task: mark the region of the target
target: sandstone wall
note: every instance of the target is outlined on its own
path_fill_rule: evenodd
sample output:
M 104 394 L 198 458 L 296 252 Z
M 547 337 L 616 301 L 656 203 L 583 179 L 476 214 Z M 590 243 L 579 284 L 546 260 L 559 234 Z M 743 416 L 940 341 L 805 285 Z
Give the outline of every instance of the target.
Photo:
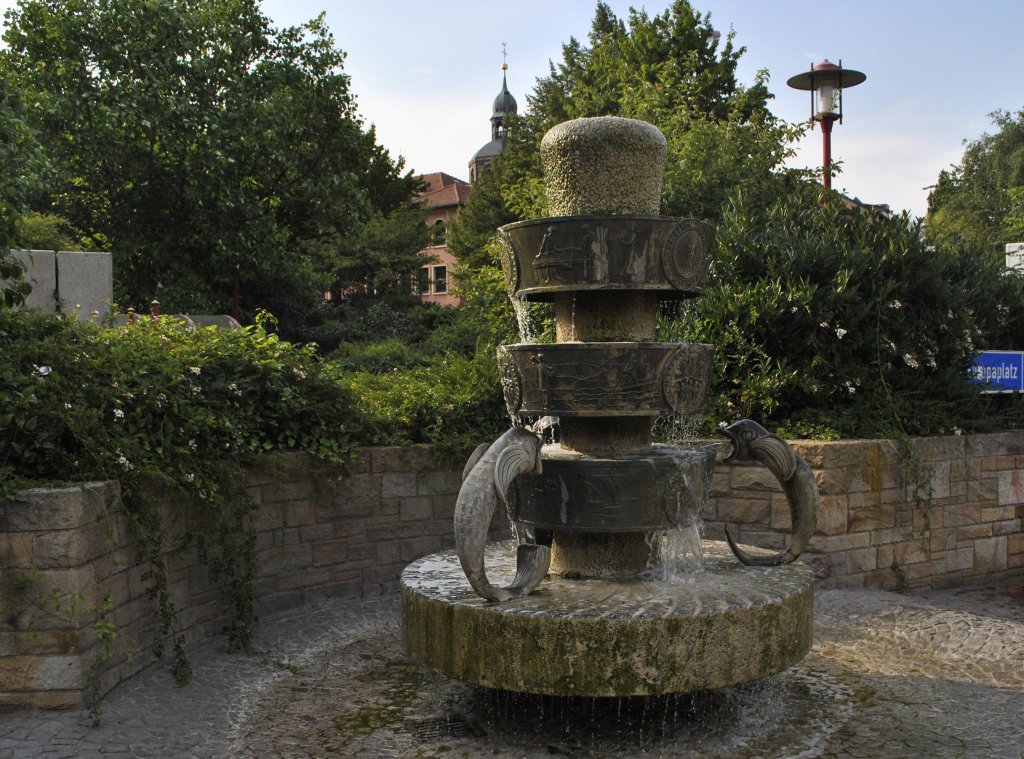
M 890 441 L 797 442 L 792 445 L 814 469 L 822 497 L 817 533 L 804 557 L 827 587 L 935 587 L 988 581 L 1020 572 L 1024 564 L 1024 432 L 914 440 L 907 450 Z M 117 515 L 118 484 L 106 482 L 27 491 L 24 501 L 3 504 L 0 519 L 0 564 L 3 586 L 0 609 L 0 708 L 23 706 L 48 708 L 80 705 L 94 675 L 101 693 L 153 662 L 152 644 L 163 639 L 144 564 L 138 566 L 129 528 Z M 363 449 L 346 471 L 315 466 L 302 456 L 279 456 L 268 470 L 252 474 L 249 485 L 260 506 L 257 515 L 258 606 L 264 613 L 318 598 L 367 596 L 395 592 L 402 567 L 414 559 L 453 544 L 452 517 L 461 472 L 436 468 L 426 447 Z M 770 474 L 761 467 L 717 465 L 706 511 L 706 537 L 721 538 L 725 522 L 735 526 L 741 542 L 781 548 L 789 531 L 787 500 Z M 219 632 L 228 621 L 223 597 L 192 550 L 174 550 L 174 532 L 168 542 L 169 593 L 179 611 L 179 631 L 190 645 Z M 103 666 L 93 666 L 105 648 L 98 645 L 97 630 L 108 624 L 116 632 Z

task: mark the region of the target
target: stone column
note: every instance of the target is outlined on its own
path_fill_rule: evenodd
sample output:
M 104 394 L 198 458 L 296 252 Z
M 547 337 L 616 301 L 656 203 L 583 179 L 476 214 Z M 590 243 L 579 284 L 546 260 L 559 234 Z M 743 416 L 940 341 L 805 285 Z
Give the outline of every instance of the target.
M 658 215 L 667 143 L 660 131 L 649 123 L 614 117 L 597 117 L 564 122 L 547 132 L 541 144 L 541 157 L 546 179 L 550 216 L 613 215 Z M 600 291 L 560 293 L 555 300 L 556 338 L 558 342 L 642 342 L 654 340 L 658 316 L 657 293 L 643 290 Z M 584 533 L 554 532 L 552 547 L 552 570 L 564 576 L 593 577 L 631 575 L 643 570 L 651 558 L 650 542 L 645 533 Z M 638 452 L 650 449 L 653 416 L 564 417 L 560 418 L 562 448 L 592 455 Z

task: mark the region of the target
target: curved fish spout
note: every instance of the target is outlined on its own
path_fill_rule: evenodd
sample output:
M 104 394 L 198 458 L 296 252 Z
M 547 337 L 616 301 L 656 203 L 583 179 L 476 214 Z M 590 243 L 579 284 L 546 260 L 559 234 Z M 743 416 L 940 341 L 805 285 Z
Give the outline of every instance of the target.
M 499 501 L 506 502 L 508 487 L 518 474 L 541 474 L 541 438 L 523 428 L 511 428 L 492 444 L 479 446 L 467 463 L 455 510 L 455 533 L 457 553 L 461 564 L 474 590 L 483 598 L 494 601 L 503 601 L 527 595 L 535 589 L 547 574 L 550 562 L 550 547 L 530 543 L 519 545 L 517 553 L 517 573 L 511 585 L 504 588 L 493 586 L 487 579 L 484 563 L 484 551 L 490 522 Z
M 745 419 L 734 423 L 720 431 L 732 441 L 734 449 L 725 461 L 757 461 L 763 464 L 779 481 L 787 497 L 791 513 L 793 534 L 790 544 L 784 551 L 772 556 L 753 556 L 741 550 L 726 527 L 726 538 L 731 549 L 743 565 L 764 566 L 776 566 L 789 563 L 795 560 L 807 546 L 815 530 L 817 510 L 820 502 L 817 485 L 809 466 L 782 438 L 769 432 L 752 420 Z

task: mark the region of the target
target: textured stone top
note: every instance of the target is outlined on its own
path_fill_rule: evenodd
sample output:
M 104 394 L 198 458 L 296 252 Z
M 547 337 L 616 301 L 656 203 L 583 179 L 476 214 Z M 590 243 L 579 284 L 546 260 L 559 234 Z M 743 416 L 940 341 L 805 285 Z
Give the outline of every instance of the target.
M 554 127 L 546 133 L 541 144 L 541 158 L 546 178 L 549 209 L 552 216 L 570 216 L 588 214 L 655 214 L 659 213 L 662 178 L 667 152 L 667 140 L 656 127 L 646 122 L 616 117 L 592 117 L 565 122 Z

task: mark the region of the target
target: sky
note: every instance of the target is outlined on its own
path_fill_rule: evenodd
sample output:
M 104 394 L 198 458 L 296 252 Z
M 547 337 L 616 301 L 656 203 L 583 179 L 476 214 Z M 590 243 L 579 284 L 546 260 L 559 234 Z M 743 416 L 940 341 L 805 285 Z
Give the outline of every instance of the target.
M 1024 27 L 1024 3 L 1019 0 L 867 0 L 843 4 L 814 0 L 691 0 L 698 12 L 711 14 L 711 24 L 724 35 L 735 32 L 735 45 L 747 47 L 737 71 L 740 84 L 752 84 L 758 70 L 768 70 L 772 112 L 789 122 L 806 121 L 810 113 L 809 94 L 786 87 L 786 79 L 826 59 L 866 73 L 867 82 L 844 92 L 844 122 L 833 131 L 833 160 L 841 162 L 843 170 L 832 186 L 868 203 L 883 203 L 920 217 L 926 213 L 928 190 L 943 169 L 960 161 L 965 141 L 994 130 L 989 114 L 997 110 L 1016 112 L 1024 108 L 1021 32 Z M 418 173 L 442 171 L 467 180 L 470 157 L 490 139 L 490 108 L 501 86 L 502 42 L 507 45 L 508 87 L 524 112 L 528 94 L 571 37 L 586 40 L 597 0 L 519 0 L 503 3 L 470 0 L 262 0 L 263 11 L 279 27 L 301 24 L 323 11 L 338 46 L 347 53 L 346 67 L 362 118 L 376 127 L 378 141 Z M 821 134 L 816 130 L 802 139 L 791 165 L 817 167 L 821 162 Z M 626 19 L 631 5 L 656 15 L 667 8 L 670 0 L 608 0 L 617 16 Z M 16 0 L 0 0 L 0 12 L 14 5 Z

